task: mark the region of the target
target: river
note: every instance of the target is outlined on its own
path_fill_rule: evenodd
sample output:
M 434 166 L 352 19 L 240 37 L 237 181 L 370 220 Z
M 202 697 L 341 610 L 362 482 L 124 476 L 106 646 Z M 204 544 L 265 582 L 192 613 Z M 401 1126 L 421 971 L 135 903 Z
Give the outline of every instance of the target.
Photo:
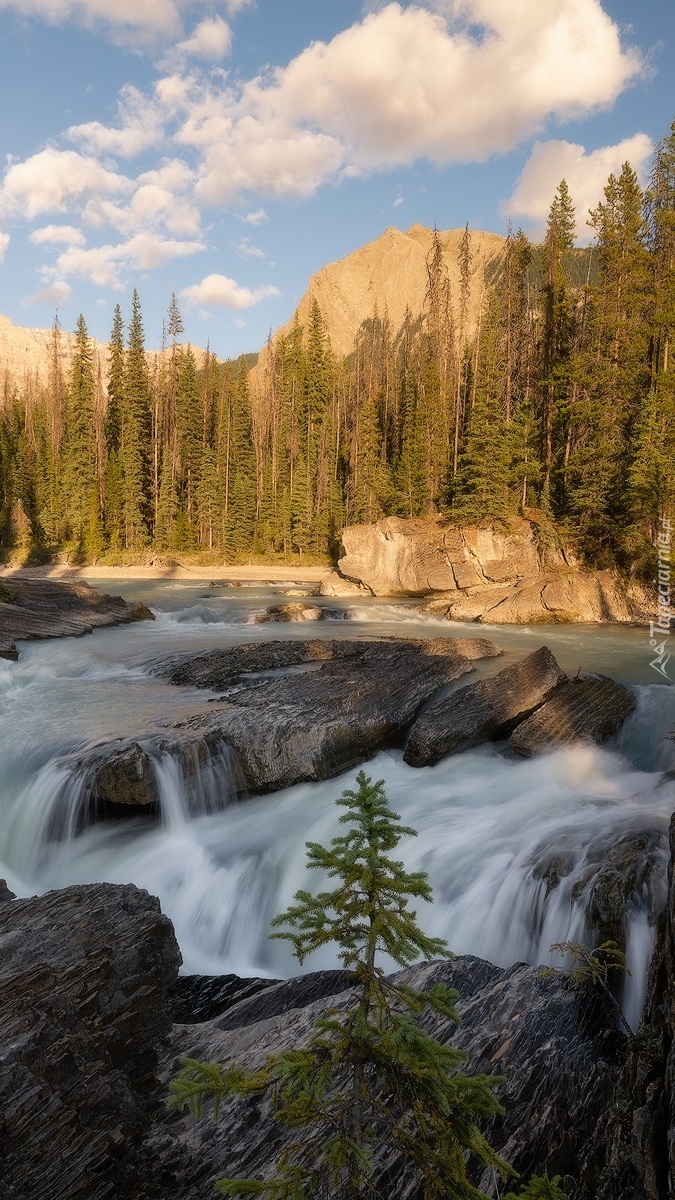
M 366 767 L 372 777 L 384 779 L 391 804 L 419 834 L 400 845 L 407 867 L 428 871 L 435 902 L 418 915 L 428 933 L 445 937 L 455 952 L 475 954 L 505 966 L 518 961 L 547 962 L 551 942 L 587 939 L 585 910 L 594 871 L 607 848 L 627 833 L 653 830 L 665 835 L 675 801 L 675 782 L 662 774 L 675 766 L 675 687 L 656 681 L 646 631 L 609 626 L 475 627 L 420 615 L 403 602 L 321 601 L 338 619 L 317 623 L 253 624 L 254 614 L 279 598 L 280 587 L 208 588 L 204 583 L 144 582 L 104 584 L 95 586 L 149 602 L 156 621 L 97 631 L 91 637 L 21 644 L 18 663 L 0 661 L 0 872 L 19 896 L 84 882 L 135 883 L 157 895 L 175 926 L 187 972 L 285 976 L 298 972 L 286 944 L 267 940 L 270 918 L 288 904 L 297 887 L 320 887 L 321 880 L 305 870 L 305 840 L 327 843 L 338 830 L 335 800 L 356 774 L 228 805 L 231 763 L 223 754 L 204 767 L 198 807 L 188 806 L 180 765 L 165 753 L 155 763 L 162 804 L 161 820 L 151 826 L 140 820 L 96 824 L 54 840 L 51 816 L 56 798 L 69 788 L 68 754 L 108 738 L 130 736 L 143 739 L 207 705 L 209 693 L 172 686 L 152 675 L 152 665 L 169 654 L 195 652 L 253 640 L 386 634 L 410 637 L 487 635 L 504 648 L 504 657 L 479 664 L 478 674 L 492 672 L 546 643 L 565 669 L 601 671 L 634 687 L 639 705 L 615 741 L 605 748 L 576 747 L 529 761 L 510 761 L 497 746 L 482 747 L 421 770 L 405 766 L 399 752 L 382 753 Z M 646 888 L 629 914 L 627 952 L 630 971 L 624 1003 L 631 1023 L 638 1018 L 653 939 Z M 550 855 L 563 855 L 568 873 L 552 891 L 532 867 Z M 656 891 L 665 896 L 667 855 L 664 835 L 659 852 Z M 307 971 L 335 964 L 328 951 L 306 962 Z M 346 602 L 352 620 L 338 618 Z

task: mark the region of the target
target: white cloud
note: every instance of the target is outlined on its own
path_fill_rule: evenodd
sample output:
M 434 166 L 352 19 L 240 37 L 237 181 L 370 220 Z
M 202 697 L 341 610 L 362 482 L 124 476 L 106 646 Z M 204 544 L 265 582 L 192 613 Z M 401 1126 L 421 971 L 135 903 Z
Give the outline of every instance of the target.
M 117 102 L 120 124 L 116 127 L 109 127 L 98 121 L 88 122 L 72 126 L 66 132 L 67 138 L 84 146 L 95 153 L 125 157 L 133 157 L 152 147 L 160 146 L 164 136 L 163 112 L 160 105 L 151 101 L 133 85 L 125 85 L 121 90 Z
M 251 244 L 249 238 L 243 237 L 236 249 L 236 253 L 242 257 L 250 257 L 264 259 L 265 255 L 264 251 L 258 247 Z
M 10 241 L 10 236 L 0 231 L 0 264 L 4 259 L 5 254 Z
M 48 212 L 65 212 L 90 195 L 107 196 L 127 191 L 133 186 L 128 179 L 102 166 L 97 160 L 83 156 L 73 150 L 61 150 L 49 147 L 25 160 L 9 165 L 0 192 L 0 211 L 31 219 Z
M 234 16 L 244 9 L 250 7 L 254 0 L 224 0 L 226 10 L 229 16 Z
M 81 231 L 73 226 L 49 224 L 33 231 L 29 236 L 32 243 L 36 245 L 56 245 L 61 244 L 75 246 L 81 246 L 85 244 L 85 237 Z
M 178 43 L 174 48 L 173 53 L 181 57 L 194 57 L 210 61 L 219 61 L 231 53 L 232 41 L 232 32 L 227 22 L 217 15 L 216 17 L 202 20 L 195 28 L 190 37 Z
M 593 235 L 586 222 L 589 210 L 603 198 L 603 189 L 610 174 L 618 174 L 624 162 L 628 161 L 643 180 L 654 147 L 648 134 L 639 133 L 621 142 L 586 153 L 584 146 L 562 140 L 536 142 L 511 196 L 502 206 L 505 215 L 523 217 L 533 223 L 537 237 L 542 234 L 553 197 L 559 182 L 564 178 L 568 184 L 577 212 L 577 237 L 587 241 Z
M 195 241 L 183 241 L 165 238 L 149 232 L 138 233 L 120 244 L 106 244 L 88 249 L 72 247 L 63 252 L 57 259 L 54 270 L 58 275 L 85 278 L 100 287 L 121 287 L 123 275 L 131 271 L 154 269 L 177 257 L 189 256 L 204 249 L 203 243 Z
M 50 303 L 58 306 L 68 301 L 71 295 L 71 287 L 65 280 L 55 280 L 49 287 L 25 298 L 21 303 L 25 306 L 31 306 L 42 303 Z
M 246 214 L 243 218 L 243 222 L 256 226 L 269 219 L 263 207 Z
M 122 204 L 102 197 L 92 198 L 83 210 L 83 219 L 93 227 L 111 226 L 124 234 L 148 230 L 163 229 L 177 238 L 199 234 L 200 224 L 200 213 L 189 193 L 194 178 L 191 169 L 180 159 L 170 159 L 163 162 L 159 168 L 143 173 L 138 177 L 136 190 L 126 203 Z
M 70 19 L 87 26 L 102 24 L 169 36 L 175 36 L 180 32 L 181 24 L 178 7 L 174 0 L 0 0 L 0 10 L 14 10 L 25 16 L 41 17 L 51 23 L 62 23 Z
M 213 306 L 224 307 L 237 310 L 245 309 L 254 305 L 265 299 L 280 295 L 279 289 L 268 285 L 252 290 L 236 283 L 236 281 L 221 274 L 210 274 L 199 283 L 182 290 L 181 296 L 191 305 Z
M 398 196 L 393 202 L 392 207 L 396 208 L 400 206 L 405 202 L 405 198 L 402 196 Z

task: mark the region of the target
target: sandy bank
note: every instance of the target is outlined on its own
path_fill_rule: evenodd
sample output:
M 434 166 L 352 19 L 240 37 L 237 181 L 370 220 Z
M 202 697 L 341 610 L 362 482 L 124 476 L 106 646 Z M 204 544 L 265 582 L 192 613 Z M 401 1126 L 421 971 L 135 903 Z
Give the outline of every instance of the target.
M 273 565 L 189 566 L 176 562 L 167 565 L 109 566 L 96 566 L 76 567 L 64 565 L 54 565 L 24 568 L 3 567 L 0 571 L 0 577 L 9 577 L 31 579 L 49 579 L 71 581 L 81 580 L 94 583 L 98 580 L 153 580 L 238 581 L 258 580 L 262 581 L 317 582 L 327 577 L 331 570 L 324 566 Z

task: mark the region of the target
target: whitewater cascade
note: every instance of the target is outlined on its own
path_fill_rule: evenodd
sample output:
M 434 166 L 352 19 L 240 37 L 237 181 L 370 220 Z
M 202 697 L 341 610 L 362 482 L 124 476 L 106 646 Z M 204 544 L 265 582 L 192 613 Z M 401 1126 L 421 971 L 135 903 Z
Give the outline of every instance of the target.
M 308 636 L 308 626 L 264 626 L 251 633 L 250 606 L 261 598 L 207 597 L 156 585 L 152 601 L 159 617 L 153 626 L 100 631 L 85 642 L 26 646 L 18 663 L 0 664 L 0 875 L 21 895 L 78 882 L 133 882 L 155 894 L 174 923 L 187 972 L 288 975 L 299 971 L 285 944 L 267 940 L 271 918 L 288 905 L 298 887 L 320 888 L 325 881 L 306 869 L 305 841 L 327 843 L 339 830 L 335 800 L 357 773 L 241 802 L 237 765 L 227 745 L 167 747 L 166 726 L 209 701 L 205 693 L 173 688 L 152 675 L 152 662 L 168 651 L 198 650 L 251 639 Z M 675 726 L 675 688 L 648 683 L 637 685 L 638 705 L 616 744 L 606 749 L 579 746 L 529 761 L 509 761 L 496 746 L 482 747 L 421 770 L 406 767 L 399 752 L 380 754 L 365 770 L 384 782 L 392 807 L 419 833 L 399 848 L 408 868 L 428 871 L 435 902 L 417 914 L 427 933 L 446 938 L 453 952 L 476 954 L 504 967 L 518 961 L 549 962 L 552 942 L 592 940 L 587 915 L 603 865 L 617 843 L 639 844 L 638 865 L 626 916 L 627 979 L 624 1006 L 632 1025 L 639 1015 L 653 942 L 655 914 L 665 899 L 668 821 L 675 806 L 671 733 Z M 150 758 L 159 797 L 159 819 L 91 821 L 82 752 L 114 737 L 136 739 Z M 439 636 L 439 622 L 382 604 L 359 607 L 356 620 L 322 622 L 320 636 L 354 635 L 359 628 L 408 636 Z M 545 641 L 568 669 L 574 665 L 583 631 L 508 631 L 512 654 L 523 654 Z M 623 647 L 629 678 L 638 642 L 615 631 L 605 641 L 593 630 L 596 658 Z M 304 964 L 306 971 L 336 965 L 327 949 Z

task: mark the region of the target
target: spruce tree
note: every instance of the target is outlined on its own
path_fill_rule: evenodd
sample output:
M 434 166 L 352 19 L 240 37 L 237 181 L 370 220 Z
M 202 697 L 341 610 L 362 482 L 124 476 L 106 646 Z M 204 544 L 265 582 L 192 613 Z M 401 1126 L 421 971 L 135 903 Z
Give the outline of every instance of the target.
M 148 544 L 151 506 L 150 462 L 151 426 L 150 385 L 144 347 L 144 336 L 139 296 L 134 288 L 132 303 L 132 317 L 129 327 L 129 338 L 126 358 L 121 423 L 121 459 L 124 482 L 124 527 L 126 549 L 138 550 Z
M 356 790 L 345 790 L 339 800 L 348 832 L 332 840 L 329 848 L 308 842 L 308 865 L 336 883 L 327 891 L 297 891 L 294 904 L 274 920 L 275 936 L 289 941 L 299 963 L 325 945 L 337 945 L 340 959 L 353 978 L 353 989 L 345 1005 L 329 1011 L 316 1021 L 307 1046 L 272 1056 L 261 1070 L 249 1075 L 236 1065 L 227 1069 L 188 1060 L 172 1083 L 170 1105 L 200 1113 L 205 1099 L 220 1101 L 229 1096 L 270 1096 L 273 1115 L 292 1135 L 268 1179 L 223 1179 L 216 1189 L 227 1196 L 261 1196 L 273 1200 L 355 1200 L 360 1197 L 383 1198 L 377 1182 L 376 1154 L 398 1159 L 416 1176 L 423 1200 L 486 1200 L 470 1181 L 468 1157 L 507 1174 L 508 1170 L 478 1129 L 477 1122 L 502 1111 L 494 1092 L 495 1078 L 464 1074 L 465 1054 L 437 1040 L 419 1025 L 419 1016 L 429 1011 L 457 1024 L 456 992 L 436 983 L 424 992 L 387 975 L 377 960 L 382 953 L 402 967 L 421 959 L 450 956 L 445 941 L 424 935 L 410 903 L 433 898 L 425 873 L 409 871 L 391 855 L 403 837 L 415 835 L 389 807 L 381 781 L 373 783 L 360 771 Z

